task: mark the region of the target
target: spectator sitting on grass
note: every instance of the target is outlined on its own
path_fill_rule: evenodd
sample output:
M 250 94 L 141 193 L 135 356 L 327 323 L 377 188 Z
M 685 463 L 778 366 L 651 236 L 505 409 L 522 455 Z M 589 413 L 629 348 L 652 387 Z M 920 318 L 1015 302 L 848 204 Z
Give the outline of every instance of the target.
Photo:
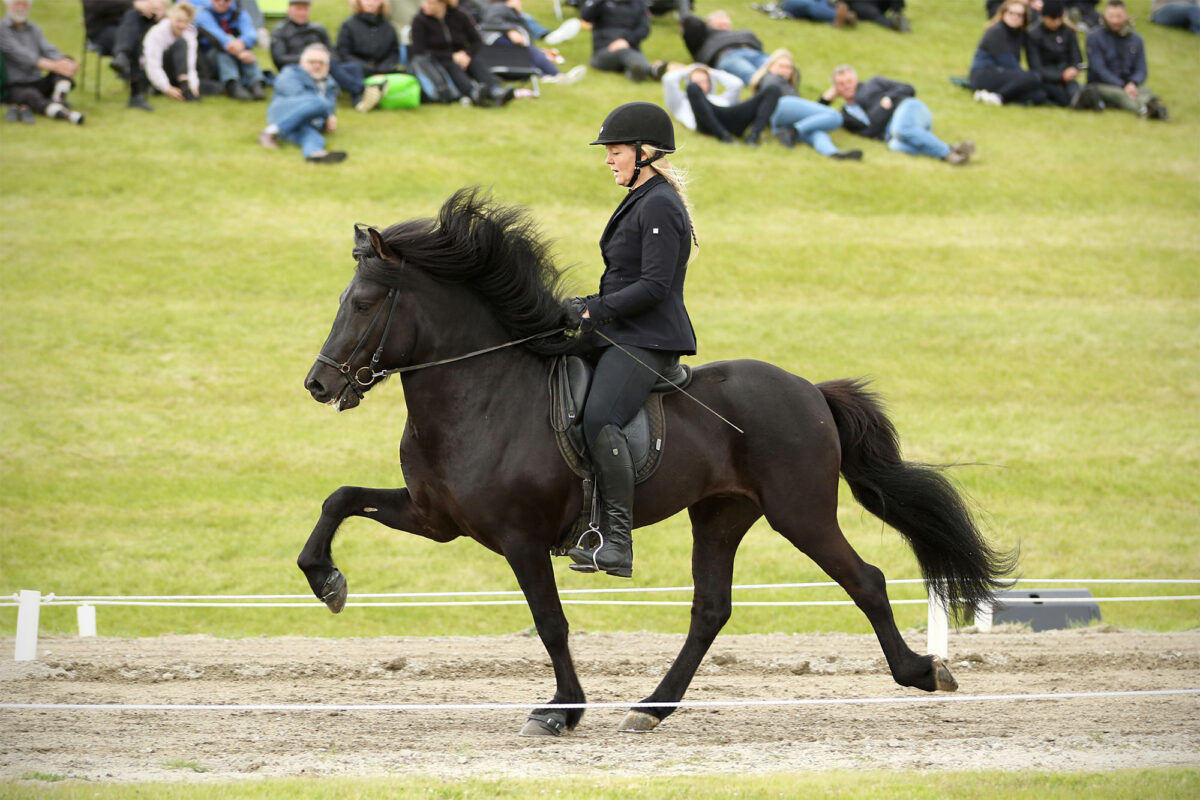
M 736 75 L 699 64 L 694 64 L 669 71 L 662 77 L 665 105 L 672 116 L 688 129 L 717 138 L 724 143 L 732 143 L 748 129 L 744 142 L 752 147 L 759 144 L 762 131 L 768 126 L 780 96 L 779 86 L 768 87 L 748 101 L 737 102 L 744 84 Z
M 1060 106 L 1075 106 L 1080 89 L 1077 79 L 1081 72 L 1083 60 L 1075 29 L 1063 19 L 1064 9 L 1063 0 L 1044 0 L 1041 19 L 1028 31 L 1026 54 L 1030 70 L 1040 76 L 1042 84 L 1050 103 Z
M 975 51 L 970 71 L 970 81 L 976 101 L 992 105 L 1016 104 L 1039 105 L 1046 103 L 1046 94 L 1039 74 L 1021 68 L 1021 55 L 1025 47 L 1030 8 L 1025 0 L 1005 0 L 991 19 Z
M 137 93 L 132 85 L 141 57 L 144 38 L 152 26 L 164 17 L 167 6 L 167 0 L 133 0 L 132 4 L 124 14 L 114 34 L 112 57 L 109 63 L 110 68 L 123 80 L 131 83 L 131 107 L 142 107 L 132 101 L 133 95 Z M 141 87 L 140 91 L 144 93 L 145 88 Z
M 36 113 L 79 125 L 86 119 L 82 112 L 71 110 L 67 102 L 67 95 L 74 85 L 73 78 L 80 64 L 64 54 L 47 39 L 40 27 L 28 20 L 31 0 L 6 0 L 6 16 L 0 20 L 0 52 L 7 69 L 9 102 L 13 105 L 5 115 L 5 120 L 32 123 Z
M 649 12 L 646 0 L 587 0 L 579 9 L 580 18 L 592 26 L 592 53 L 590 64 L 593 68 L 604 71 L 623 72 L 630 81 L 640 82 L 652 77 L 661 78 L 666 68 L 665 61 L 652 66 L 641 50 L 641 44 L 651 33 Z
M 1151 7 L 1151 20 L 1156 24 L 1171 27 L 1178 27 L 1186 29 L 1195 34 L 1200 34 L 1200 0 L 1153 0 Z
M 730 16 L 725 11 L 714 11 L 703 19 L 691 14 L 684 15 L 680 24 L 683 40 L 695 62 L 735 75 L 744 85 L 749 83 L 755 72 L 766 63 L 768 58 L 758 37 L 751 30 L 734 30 Z
M 908 154 L 934 157 L 956 166 L 965 165 L 976 149 L 972 141 L 964 140 L 950 147 L 932 133 L 933 116 L 927 106 L 915 97 L 916 91 L 912 85 L 877 76 L 860 85 L 855 69 L 847 64 L 834 69 L 831 87 L 824 92 L 820 100 L 827 105 L 839 98 L 843 101 L 843 127 L 850 132 L 869 138 L 883 139 L 891 150 Z
M 462 96 L 467 97 L 477 106 L 499 106 L 508 103 L 514 96 L 513 89 L 504 87 L 482 60 L 474 57 L 482 46 L 482 40 L 470 16 L 457 7 L 457 0 L 422 0 L 420 11 L 414 16 L 412 24 L 412 56 L 429 55 L 444 69 Z
M 301 54 L 298 64 L 286 66 L 280 73 L 275 83 L 273 97 L 267 108 L 267 127 L 259 134 L 258 142 L 267 149 L 279 149 L 278 138 L 298 144 L 306 160 L 315 163 L 337 163 L 346 159 L 346 152 L 325 150 L 325 134 L 333 132 L 338 127 L 335 113 L 338 86 L 330 76 L 331 53 L 323 44 L 310 44 Z
M 147 34 L 143 43 L 141 61 L 135 75 L 131 76 L 131 93 L 129 106 L 153 111 L 142 93 L 147 82 L 164 96 L 174 100 L 195 102 L 200 100 L 200 84 L 197 67 L 198 49 L 197 33 L 193 23 L 196 9 L 186 0 L 182 0 L 168 11 L 165 18 L 153 26 Z
M 1103 24 L 1087 35 L 1086 46 L 1088 62 L 1088 85 L 1095 88 L 1104 107 L 1115 108 L 1139 114 L 1144 118 L 1167 120 L 1167 110 L 1156 95 L 1144 85 L 1148 72 L 1144 42 L 1133 30 L 1126 8 L 1122 0 L 1108 0 L 1103 13 Z
M 532 18 L 522 13 L 520 0 L 492 0 L 484 10 L 480 21 L 484 37 L 495 36 L 494 41 L 489 40 L 490 44 L 507 44 L 528 49 L 532 65 L 547 82 L 568 85 L 576 82 L 586 74 L 586 67 L 579 65 L 563 76 L 551 54 L 544 51 L 533 44 L 532 40 L 536 35 L 526 27 Z
M 543 41 L 552 47 L 567 41 L 577 35 L 582 28 L 582 21 L 577 18 L 566 19 L 558 28 L 551 30 L 542 25 L 531 15 L 524 11 L 521 0 L 491 0 L 482 12 L 480 22 L 484 25 L 508 25 L 525 30 L 533 39 Z
M 83 0 L 84 25 L 87 41 L 94 45 L 100 54 L 106 56 L 113 56 L 117 29 L 124 15 L 131 8 L 132 0 Z
M 198 7 L 195 23 L 201 37 L 201 52 L 229 97 L 243 101 L 265 99 L 264 77 L 253 51 L 258 35 L 253 19 L 232 0 L 195 0 Z
M 271 35 L 270 51 L 276 70 L 281 71 L 285 66 L 298 64 L 303 51 L 309 44 L 321 44 L 329 50 L 334 49 L 325 26 L 310 21 L 310 0 L 289 0 L 286 19 L 275 27 Z M 363 80 L 364 76 L 361 66 L 355 62 L 335 59 L 330 64 L 330 74 L 341 89 L 350 94 L 353 103 L 360 102 L 364 89 Z
M 786 17 L 811 20 L 831 24 L 838 28 L 854 26 L 858 20 L 857 16 L 850 8 L 849 3 L 844 0 L 782 0 L 782 2 L 753 6 L 757 9 L 766 13 L 773 18 L 782 18 Z
M 756 95 L 770 86 L 778 87 L 781 95 L 770 119 L 772 131 L 786 148 L 792 148 L 797 140 L 804 142 L 822 155 L 840 160 L 861 160 L 863 151 L 856 149 L 842 151 L 835 146 L 828 133 L 842 126 L 841 113 L 826 105 L 799 97 L 798 87 L 800 75 L 790 51 L 781 48 L 772 53 L 767 62 L 752 78 L 750 88 Z
M 911 31 L 911 26 L 904 14 L 905 0 L 849 0 L 850 10 L 854 12 L 858 21 L 864 21 L 873 22 L 889 29 L 900 32 L 907 32 Z
M 400 56 L 400 45 L 396 31 L 389 19 L 390 6 L 387 0 L 352 0 L 352 15 L 341 23 L 337 36 L 336 53 L 338 61 L 347 65 L 357 65 L 363 79 L 376 75 L 385 75 L 397 72 Z M 383 96 L 382 86 L 373 84 L 355 93 L 361 97 L 356 103 L 356 110 L 366 113 L 375 108 Z

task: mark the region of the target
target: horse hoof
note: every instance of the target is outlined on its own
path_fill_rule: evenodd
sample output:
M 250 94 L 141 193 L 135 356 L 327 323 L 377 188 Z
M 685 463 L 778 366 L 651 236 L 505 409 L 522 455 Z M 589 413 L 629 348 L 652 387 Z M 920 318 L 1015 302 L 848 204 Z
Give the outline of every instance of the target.
M 661 720 L 649 714 L 639 711 L 633 710 L 628 712 L 618 728 L 619 732 L 634 733 L 643 733 L 652 731 L 658 726 Z
M 566 726 L 565 715 L 561 712 L 551 712 L 544 714 L 530 714 L 527 722 L 520 732 L 520 736 L 535 737 L 556 737 L 562 734 Z
M 328 577 L 322 589 L 321 599 L 328 606 L 332 613 L 336 614 L 342 611 L 346 602 L 348 591 L 348 585 L 344 575 L 337 569 Z
M 936 690 L 952 692 L 957 690 L 959 686 L 958 682 L 952 675 L 945 663 L 941 658 L 935 656 L 932 661 L 932 665 L 935 676 Z

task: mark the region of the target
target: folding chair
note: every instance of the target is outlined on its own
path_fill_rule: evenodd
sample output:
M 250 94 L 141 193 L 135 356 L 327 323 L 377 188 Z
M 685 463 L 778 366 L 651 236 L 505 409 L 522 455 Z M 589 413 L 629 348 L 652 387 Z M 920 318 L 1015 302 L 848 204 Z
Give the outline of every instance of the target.
M 540 96 L 539 73 L 532 60 L 528 47 L 515 45 L 507 41 L 500 41 L 508 29 L 503 27 L 479 26 L 480 33 L 485 45 L 476 53 L 475 58 L 480 59 L 497 78 L 509 81 L 522 81 L 529 80 L 534 98 Z M 528 39 L 533 40 L 526 34 Z
M 100 100 L 100 89 L 102 73 L 102 59 L 111 55 L 106 56 L 101 50 L 100 46 L 88 39 L 86 23 L 83 27 L 83 41 L 79 75 L 79 86 L 86 86 L 86 78 L 88 53 L 96 53 L 95 80 L 95 87 L 94 91 L 96 100 Z

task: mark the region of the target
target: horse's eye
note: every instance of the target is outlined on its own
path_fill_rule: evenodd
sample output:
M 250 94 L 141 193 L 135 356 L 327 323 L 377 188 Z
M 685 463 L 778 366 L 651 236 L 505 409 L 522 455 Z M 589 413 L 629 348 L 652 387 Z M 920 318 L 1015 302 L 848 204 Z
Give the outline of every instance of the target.
M 354 307 L 355 311 L 360 312 L 368 312 L 374 304 L 368 301 L 360 300 L 354 303 Z

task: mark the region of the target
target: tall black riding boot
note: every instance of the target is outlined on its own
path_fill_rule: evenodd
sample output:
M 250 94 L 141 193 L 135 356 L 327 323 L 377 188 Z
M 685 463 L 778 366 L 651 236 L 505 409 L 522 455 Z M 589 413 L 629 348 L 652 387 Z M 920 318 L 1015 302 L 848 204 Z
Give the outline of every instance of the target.
M 584 572 L 603 571 L 611 575 L 628 578 L 632 576 L 632 511 L 634 496 L 635 472 L 626 438 L 617 425 L 606 425 L 597 435 L 589 449 L 596 475 L 596 489 L 600 496 L 600 544 L 592 549 L 572 548 L 567 554 L 576 562 L 570 568 Z

